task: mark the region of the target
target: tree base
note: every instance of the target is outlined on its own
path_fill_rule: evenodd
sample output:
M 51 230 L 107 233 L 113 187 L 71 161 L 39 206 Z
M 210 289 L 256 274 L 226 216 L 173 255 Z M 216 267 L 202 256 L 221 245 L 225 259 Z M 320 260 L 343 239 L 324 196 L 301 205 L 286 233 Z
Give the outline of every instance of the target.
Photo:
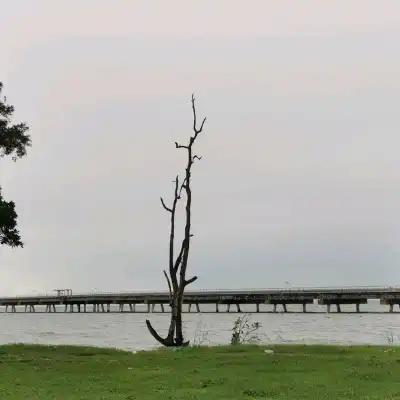
M 174 338 L 175 337 L 170 337 L 162 338 L 155 330 L 148 319 L 146 319 L 146 325 L 149 331 L 154 338 L 165 347 L 188 347 L 190 343 L 190 341 L 183 342 L 178 344 Z

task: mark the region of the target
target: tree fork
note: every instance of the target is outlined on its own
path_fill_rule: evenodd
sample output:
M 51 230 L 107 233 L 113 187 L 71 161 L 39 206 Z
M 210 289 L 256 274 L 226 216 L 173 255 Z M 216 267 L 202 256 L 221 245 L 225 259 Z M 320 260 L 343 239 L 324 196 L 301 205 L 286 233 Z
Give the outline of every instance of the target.
M 171 312 L 171 318 L 167 338 L 162 338 L 153 327 L 148 319 L 146 319 L 146 324 L 151 335 L 161 344 L 168 347 L 184 347 L 189 345 L 189 341 L 184 340 L 182 328 L 182 308 L 184 291 L 187 286 L 197 280 L 197 275 L 186 280 L 186 274 L 189 257 L 190 241 L 193 236 L 191 233 L 191 211 L 192 201 L 191 178 L 191 170 L 193 163 L 197 160 L 201 161 L 201 157 L 193 154 L 193 146 L 199 134 L 202 132 L 206 119 L 204 118 L 198 129 L 197 124 L 197 119 L 194 94 L 191 99 L 193 118 L 193 135 L 191 136 L 187 145 L 181 145 L 175 142 L 176 149 L 183 149 L 187 151 L 187 161 L 185 169 L 185 176 L 181 184 L 180 184 L 178 175 L 174 181 L 175 185 L 174 195 L 174 199 L 171 207 L 167 206 L 162 197 L 161 200 L 162 207 L 170 214 L 169 260 L 169 274 L 164 270 L 163 272 L 167 282 L 169 293 Z M 175 259 L 175 223 L 176 209 L 183 192 L 186 196 L 184 238 L 177 256 Z

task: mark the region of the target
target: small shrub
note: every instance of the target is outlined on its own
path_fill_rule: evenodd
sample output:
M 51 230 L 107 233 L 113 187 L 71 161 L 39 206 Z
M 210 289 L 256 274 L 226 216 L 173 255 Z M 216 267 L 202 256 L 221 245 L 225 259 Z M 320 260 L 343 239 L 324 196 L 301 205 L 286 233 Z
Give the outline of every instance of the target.
M 260 343 L 259 329 L 261 328 L 261 324 L 258 322 L 251 322 L 251 318 L 249 314 L 245 314 L 242 316 L 237 318 L 234 323 L 232 330 L 231 341 L 231 345 L 235 345 L 247 343 Z
M 194 338 L 192 344 L 192 346 L 197 347 L 204 345 L 210 344 L 210 340 L 208 338 L 209 333 L 209 329 L 207 325 L 200 322 L 199 322 L 195 331 Z

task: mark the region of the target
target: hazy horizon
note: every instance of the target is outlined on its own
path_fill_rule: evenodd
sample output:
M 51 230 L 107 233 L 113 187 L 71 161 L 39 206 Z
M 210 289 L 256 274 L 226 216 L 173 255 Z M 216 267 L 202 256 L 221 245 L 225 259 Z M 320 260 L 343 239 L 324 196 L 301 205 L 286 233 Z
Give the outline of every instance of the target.
M 400 203 L 397 100 L 400 88 L 398 43 L 400 38 L 400 2 L 354 1 L 305 1 L 289 10 L 284 3 L 254 0 L 246 5 L 236 0 L 215 2 L 207 0 L 197 7 L 180 0 L 144 2 L 117 0 L 112 3 L 101 0 L 58 2 L 21 0 L 17 3 L 4 3 L 0 20 L 5 49 L 0 56 L 0 76 L 8 101 L 16 107 L 14 122 L 26 121 L 31 129 L 33 146 L 22 161 L 0 160 L 0 184 L 7 199 L 15 200 L 25 249 L 0 248 L 1 272 L 0 295 L 69 288 L 74 291 L 163 290 L 165 286 L 162 270 L 168 266 L 168 217 L 158 201 L 161 195 L 168 201 L 173 195 L 172 179 L 185 168 L 183 154 L 174 148 L 174 141 L 185 142 L 191 133 L 190 95 L 195 92 L 198 116 L 208 118 L 195 150 L 204 158 L 193 167 L 193 237 L 188 274 L 200 277 L 192 288 L 286 287 L 293 286 L 400 285 L 399 215 Z

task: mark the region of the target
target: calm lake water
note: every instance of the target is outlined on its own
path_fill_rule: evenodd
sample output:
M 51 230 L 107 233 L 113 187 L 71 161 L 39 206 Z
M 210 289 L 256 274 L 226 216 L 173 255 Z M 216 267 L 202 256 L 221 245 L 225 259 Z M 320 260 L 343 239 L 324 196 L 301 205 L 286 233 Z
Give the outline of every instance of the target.
M 135 350 L 155 348 L 157 344 L 147 331 L 144 319 L 149 318 L 156 329 L 167 331 L 170 314 L 155 313 L 151 314 L 141 313 L 85 313 L 64 313 L 63 308 L 59 308 L 57 313 L 24 313 L 22 308 L 16 313 L 0 313 L 0 343 L 23 343 L 87 345 Z M 362 305 L 360 310 L 372 313 L 346 313 L 338 314 L 334 312 L 327 314 L 324 307 L 316 305 L 308 306 L 310 311 L 318 311 L 318 313 L 275 313 L 253 313 L 250 319 L 261 323 L 260 336 L 264 343 L 350 344 L 388 344 L 390 340 L 395 344 L 400 344 L 400 313 L 397 305 L 394 313 L 378 313 L 389 310 L 387 306 L 380 306 L 379 302 L 372 301 L 367 305 Z M 236 318 L 244 314 L 230 313 L 193 313 L 184 313 L 186 337 L 192 341 L 197 340 L 207 332 L 207 337 L 203 344 L 229 344 L 232 326 Z M 355 305 L 342 306 L 342 311 L 354 311 Z M 253 311 L 254 307 L 242 307 L 242 311 Z M 289 310 L 294 310 L 297 306 L 289 306 Z M 203 305 L 202 310 L 207 311 Z

